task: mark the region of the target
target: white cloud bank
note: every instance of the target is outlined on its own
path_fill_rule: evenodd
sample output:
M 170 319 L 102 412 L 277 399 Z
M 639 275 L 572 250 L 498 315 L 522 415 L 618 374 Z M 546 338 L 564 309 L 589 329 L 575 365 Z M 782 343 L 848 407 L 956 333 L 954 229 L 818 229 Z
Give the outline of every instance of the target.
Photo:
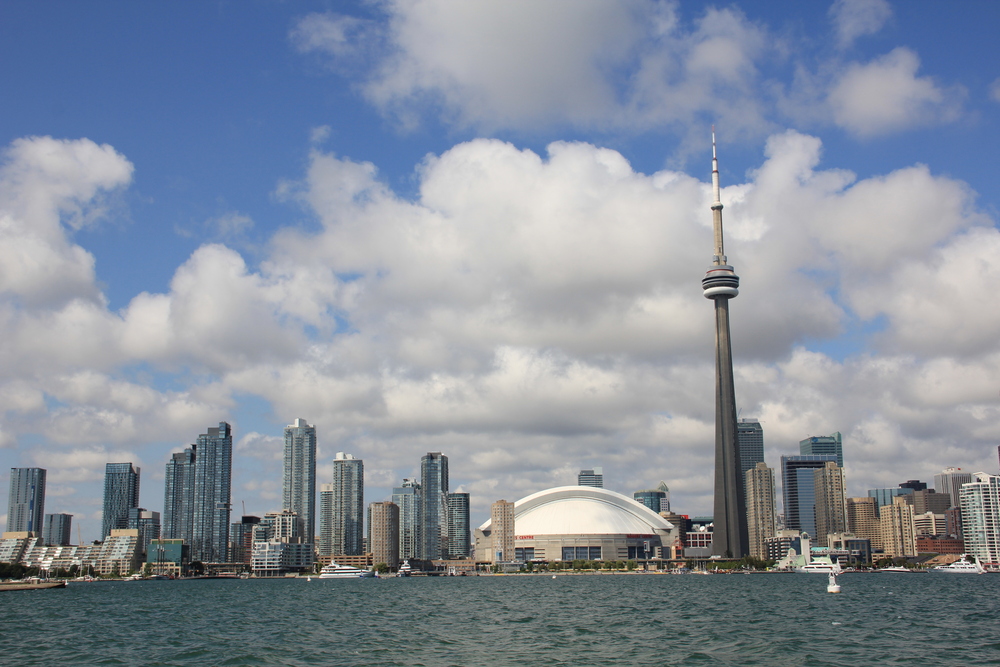
M 323 54 L 334 70 L 356 82 L 366 100 L 407 129 L 429 117 L 489 134 L 500 128 L 529 131 L 552 126 L 614 132 L 636 132 L 671 127 L 684 132 L 712 117 L 728 136 L 764 136 L 791 118 L 814 125 L 832 124 L 864 137 L 954 121 L 963 107 L 964 91 L 918 75 L 919 56 L 903 47 L 868 61 L 843 61 L 841 52 L 815 63 L 803 50 L 808 38 L 789 38 L 783 26 L 768 26 L 750 19 L 735 7 L 709 8 L 692 20 L 684 20 L 678 2 L 641 0 L 612 3 L 588 0 L 480 2 L 453 3 L 446 0 L 396 0 L 378 5 L 385 16 L 380 21 L 321 12 L 305 16 L 291 29 L 290 38 L 301 52 Z M 860 37 L 877 33 L 891 16 L 891 7 L 883 0 L 838 0 L 829 8 L 834 39 L 843 50 Z M 790 65 L 799 70 L 792 85 L 784 84 L 784 70 Z
M 84 479 L 102 453 L 158 442 L 183 443 L 224 417 L 239 414 L 238 396 L 260 396 L 282 420 L 301 416 L 318 425 L 324 450 L 351 452 L 370 461 L 380 480 L 411 475 L 421 453 L 441 450 L 451 457 L 453 476 L 484 503 L 571 481 L 574 469 L 602 464 L 612 488 L 627 491 L 668 480 L 679 508 L 708 512 L 713 431 L 712 309 L 699 290 L 711 246 L 708 186 L 680 172 L 637 173 L 617 152 L 581 143 L 552 143 L 544 156 L 492 139 L 463 143 L 418 165 L 419 194 L 403 200 L 378 180 L 376 168 L 315 150 L 302 181 L 283 185 L 280 196 L 304 208 L 321 223 L 317 232 L 288 228 L 273 237 L 267 257 L 255 268 L 222 244 L 204 245 L 178 268 L 167 292 L 138 294 L 121 312 L 108 311 L 93 278 L 93 263 L 65 263 L 72 280 L 34 267 L 57 251 L 70 258 L 89 258 L 60 219 L 90 209 L 106 190 L 126 185 L 132 167 L 109 147 L 39 138 L 16 142 L 2 169 L 4 229 L 37 239 L 34 245 L 13 243 L 27 260 L 9 270 L 1 307 L 3 444 L 40 440 L 33 455 L 68 481 Z M 745 415 L 763 419 L 770 464 L 809 434 L 843 431 L 850 489 L 854 492 L 931 474 L 947 465 L 992 465 L 999 433 L 995 378 L 1000 370 L 1000 317 L 983 305 L 1000 287 L 1000 273 L 989 268 L 1000 247 L 995 222 L 977 210 L 969 187 L 917 165 L 863 181 L 846 171 L 820 169 L 820 140 L 792 131 L 771 136 L 764 161 L 745 183 L 725 186 L 727 250 L 744 283 L 732 306 L 739 402 Z M 237 433 L 241 453 L 267 459 L 275 435 Z M 875 330 L 868 348 L 835 354 L 841 332 L 863 327 Z M 45 178 L 27 179 L 40 151 L 46 154 Z M 142 455 L 155 470 L 166 458 L 168 448 Z M 84 155 L 101 168 L 73 171 Z

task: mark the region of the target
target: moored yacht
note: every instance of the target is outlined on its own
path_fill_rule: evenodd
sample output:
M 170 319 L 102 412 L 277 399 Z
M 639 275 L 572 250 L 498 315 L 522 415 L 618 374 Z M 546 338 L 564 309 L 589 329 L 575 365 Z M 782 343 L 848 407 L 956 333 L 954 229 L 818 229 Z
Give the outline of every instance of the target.
M 364 570 L 354 567 L 332 562 L 321 569 L 319 579 L 340 578 L 371 578 L 375 576 L 375 572 L 368 570 Z
M 983 574 L 987 571 L 979 562 L 968 562 L 964 553 L 959 559 L 947 565 L 939 566 L 930 569 L 933 572 L 950 573 Z
M 408 559 L 398 568 L 397 575 L 399 577 L 407 577 L 411 576 L 412 572 L 412 568 L 409 563 Z
M 809 564 L 795 568 L 795 573 L 806 573 L 839 574 L 843 571 L 839 562 L 833 562 L 828 558 L 822 557 L 814 560 Z

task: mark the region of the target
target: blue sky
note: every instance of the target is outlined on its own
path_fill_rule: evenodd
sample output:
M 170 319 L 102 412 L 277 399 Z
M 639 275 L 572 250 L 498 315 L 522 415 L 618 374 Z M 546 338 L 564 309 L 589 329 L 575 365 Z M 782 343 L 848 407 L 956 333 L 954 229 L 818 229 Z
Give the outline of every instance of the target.
M 86 539 L 96 539 L 104 462 L 130 459 L 143 466 L 142 505 L 160 510 L 166 457 L 221 419 L 236 430 L 233 503 L 257 514 L 280 507 L 280 430 L 299 416 L 319 427 L 325 482 L 337 450 L 366 459 L 368 501 L 382 500 L 432 450 L 450 456 L 452 485 L 472 493 L 475 518 L 485 518 L 489 503 L 574 481 L 577 469 L 602 464 L 610 488 L 626 493 L 668 481 L 678 512 L 710 512 L 712 437 L 711 309 L 698 284 L 710 257 L 709 126 L 717 124 L 729 255 L 744 283 L 732 310 L 741 414 L 762 418 L 769 465 L 807 436 L 843 431 L 849 493 L 930 476 L 946 465 L 996 472 L 999 318 L 990 306 L 1000 282 L 992 263 L 996 249 L 1000 67 L 994 44 L 1000 12 L 996 2 L 743 2 L 724 5 L 654 2 L 399 2 L 9 3 L 0 6 L 0 147 L 0 266 L 4 370 L 0 375 L 0 468 L 40 465 L 50 470 L 47 512 L 74 512 Z

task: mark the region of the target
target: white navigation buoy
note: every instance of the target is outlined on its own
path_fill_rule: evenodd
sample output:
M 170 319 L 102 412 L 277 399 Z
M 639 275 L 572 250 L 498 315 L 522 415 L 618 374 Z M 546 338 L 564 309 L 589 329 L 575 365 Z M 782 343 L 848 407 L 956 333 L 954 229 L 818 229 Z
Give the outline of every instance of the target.
M 836 576 L 832 571 L 829 575 L 827 590 L 828 593 L 841 593 L 841 586 L 837 582 Z

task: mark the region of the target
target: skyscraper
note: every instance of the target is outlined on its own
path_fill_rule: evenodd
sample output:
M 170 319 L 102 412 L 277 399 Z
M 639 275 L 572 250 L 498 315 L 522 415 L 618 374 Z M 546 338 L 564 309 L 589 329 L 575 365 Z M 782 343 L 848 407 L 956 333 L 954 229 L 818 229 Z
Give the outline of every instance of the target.
M 962 486 L 960 492 L 960 503 L 966 552 L 982 563 L 1000 564 L 1000 476 L 977 472 L 971 481 Z
M 304 419 L 296 419 L 292 425 L 287 426 L 284 430 L 283 501 L 284 509 L 297 513 L 301 523 L 300 534 L 308 544 L 314 543 L 316 532 L 316 449 L 317 443 L 315 426 L 308 425 Z
M 448 504 L 449 508 L 448 515 L 448 559 L 469 558 L 471 545 L 470 518 L 470 493 L 457 492 L 448 494 Z
M 192 446 L 172 455 L 166 464 L 164 485 L 165 489 L 161 534 L 163 539 L 184 539 L 186 544 L 190 545 L 190 539 L 193 514 L 194 484 L 194 466 L 196 446 Z
M 590 487 L 603 488 L 603 467 L 596 467 L 592 469 L 581 470 L 578 474 L 578 486 L 586 486 Z
M 960 507 L 960 492 L 962 485 L 973 481 L 971 473 L 965 472 L 962 468 L 948 467 L 934 477 L 934 487 L 937 493 L 946 493 L 950 495 L 952 507 Z
M 333 512 L 334 502 L 333 484 L 321 484 L 319 495 L 319 533 L 318 538 L 317 551 L 320 556 L 331 556 L 334 554 L 333 549 L 333 526 L 334 516 Z
M 660 489 L 646 489 L 633 492 L 633 499 L 657 513 L 665 511 L 669 511 L 669 497 L 667 492 Z
M 43 528 L 46 481 L 46 470 L 39 468 L 11 468 L 7 525 L 7 531 L 14 532 L 32 531 L 40 534 Z
M 860 539 L 870 539 L 873 548 L 880 548 L 880 532 L 876 501 L 875 497 L 850 497 L 846 502 L 848 530 Z
M 383 563 L 392 569 L 399 566 L 399 507 L 393 503 L 388 501 L 370 503 L 368 520 L 369 532 L 369 547 L 375 564 Z
M 44 514 L 44 525 L 42 533 L 42 539 L 45 545 L 55 546 L 71 545 L 71 523 L 73 515 L 69 514 L 61 513 L 59 514 Z
M 880 544 L 885 555 L 889 557 L 911 557 L 917 555 L 916 546 L 916 535 L 912 508 L 903 497 L 898 496 L 893 498 L 893 502 L 880 508 Z
M 330 544 L 333 555 L 358 555 L 363 553 L 364 472 L 363 461 L 343 452 L 337 452 L 333 462 L 333 481 L 331 491 L 331 507 Z
M 775 535 L 776 527 L 774 471 L 763 462 L 758 462 L 753 468 L 747 471 L 745 475 L 749 555 L 763 559 L 767 559 L 767 549 L 765 541 Z
M 448 458 L 439 452 L 430 452 L 421 458 L 421 506 L 423 548 L 421 557 L 426 560 L 439 559 L 447 556 L 448 532 L 448 505 L 449 481 Z
M 211 562 L 224 562 L 228 554 L 231 501 L 232 439 L 231 426 L 225 422 L 220 422 L 218 427 L 209 428 L 206 433 L 198 436 L 194 464 L 194 480 L 191 533 L 190 538 L 192 561 Z
M 140 475 L 140 469 L 130 462 L 126 463 L 107 463 L 105 474 L 102 529 L 102 539 L 110 535 L 112 529 L 123 529 L 128 528 L 129 510 L 139 506 Z
M 745 497 L 748 504 L 749 498 L 746 492 L 745 484 L 747 471 L 755 468 L 758 463 L 764 462 L 764 442 L 762 426 L 757 419 L 749 418 L 742 418 L 737 424 L 737 438 L 740 462 L 741 466 L 740 471 L 741 478 L 744 482 Z
M 515 520 L 514 503 L 503 500 L 498 500 L 491 507 L 491 528 L 492 550 L 490 560 L 495 563 L 513 561 L 515 556 Z
M 422 536 L 422 517 L 421 486 L 418 481 L 410 479 L 404 479 L 401 486 L 393 489 L 392 502 L 399 507 L 400 522 L 399 533 L 399 557 L 403 560 L 421 558 L 423 545 Z
M 814 470 L 824 468 L 828 461 L 837 461 L 834 455 L 823 456 L 781 456 L 782 480 L 785 520 L 785 529 L 808 533 L 811 539 L 816 536 L 815 513 L 815 483 Z
M 712 202 L 714 245 L 713 262 L 702 282 L 704 296 L 714 302 L 716 326 L 716 415 L 713 555 L 740 557 L 747 554 L 748 536 L 745 497 L 737 439 L 737 421 L 729 317 L 729 300 L 738 295 L 739 279 L 728 262 L 724 249 L 722 209 L 714 132 L 713 128 L 713 158 L 712 162 L 713 196 Z
M 843 460 L 842 437 L 840 432 L 836 432 L 828 436 L 820 436 L 810 437 L 800 441 L 800 454 L 804 456 L 831 455 L 835 455 L 838 467 L 843 468 Z
M 847 516 L 845 486 L 843 468 L 839 467 L 835 461 L 827 461 L 825 466 L 814 471 L 815 518 L 816 528 L 816 535 L 813 543 L 817 546 L 829 546 L 826 539 L 829 534 L 843 533 L 847 532 Z

